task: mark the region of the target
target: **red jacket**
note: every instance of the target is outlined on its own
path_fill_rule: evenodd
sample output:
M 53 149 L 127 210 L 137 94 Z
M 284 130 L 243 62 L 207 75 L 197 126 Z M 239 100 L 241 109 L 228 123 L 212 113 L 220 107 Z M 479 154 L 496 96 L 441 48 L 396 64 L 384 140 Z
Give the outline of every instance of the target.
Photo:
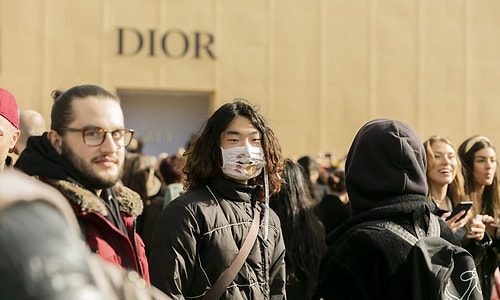
M 126 235 L 106 218 L 109 212 L 106 206 L 101 198 L 92 192 L 76 184 L 62 180 L 48 180 L 44 180 L 59 190 L 69 201 L 76 215 L 87 244 L 91 250 L 107 261 L 127 269 L 134 270 L 143 276 L 144 279 L 149 283 L 149 273 L 146 253 L 144 243 L 135 231 L 135 218 L 142 213 L 143 205 L 139 195 L 130 189 L 121 185 L 117 185 L 112 188 L 120 213 L 128 234 Z

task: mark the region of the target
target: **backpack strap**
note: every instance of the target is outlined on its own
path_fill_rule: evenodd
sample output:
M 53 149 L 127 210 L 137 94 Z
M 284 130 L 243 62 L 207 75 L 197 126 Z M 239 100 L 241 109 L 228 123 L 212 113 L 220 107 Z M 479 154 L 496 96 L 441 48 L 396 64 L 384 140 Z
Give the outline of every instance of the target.
M 378 226 L 385 228 L 397 235 L 401 238 L 406 241 L 411 245 L 414 245 L 418 240 L 419 239 L 403 227 L 400 225 L 396 223 L 391 221 L 388 221 L 383 223 L 379 223 Z
M 441 233 L 440 230 L 439 217 L 431 213 L 430 216 L 429 227 L 427 235 L 430 236 L 439 237 Z
M 383 227 L 389 230 L 397 235 L 406 241 L 410 244 L 413 245 L 420 239 L 427 236 L 440 237 L 440 227 L 439 220 L 437 216 L 431 213 L 430 215 L 429 226 L 426 233 L 419 223 L 415 224 L 415 228 L 417 236 L 414 235 L 402 226 L 392 221 L 388 221 L 376 224 L 378 226 Z

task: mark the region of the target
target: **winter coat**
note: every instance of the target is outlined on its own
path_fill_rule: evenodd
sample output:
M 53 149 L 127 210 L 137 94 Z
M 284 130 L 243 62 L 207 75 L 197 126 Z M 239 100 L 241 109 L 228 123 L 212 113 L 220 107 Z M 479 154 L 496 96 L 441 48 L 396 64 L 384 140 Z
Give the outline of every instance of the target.
M 0 299 L 24 299 L 28 300 L 79 299 L 111 300 L 126 299 L 135 300 L 170 299 L 158 290 L 150 286 L 134 271 L 125 271 L 120 267 L 106 262 L 97 255 L 91 252 L 81 239 L 80 227 L 73 211 L 67 200 L 54 188 L 22 173 L 11 169 L 0 174 L 0 186 L 9 188 L 0 189 L 0 271 Z
M 201 299 L 204 295 L 230 265 L 241 247 L 249 231 L 253 217 L 255 204 L 252 195 L 256 187 L 245 186 L 219 176 L 212 179 L 209 184 L 188 191 L 169 203 L 160 216 L 153 235 L 152 250 L 150 257 L 150 272 L 152 284 L 175 299 Z M 220 299 L 285 299 L 285 249 L 279 219 L 274 212 L 269 212 L 268 239 L 264 240 L 265 221 L 262 214 L 258 237 L 243 266 Z
M 30 175 L 35 176 L 59 190 L 67 199 L 71 205 L 76 215 L 87 244 L 93 252 L 99 254 L 104 260 L 137 272 L 149 283 L 149 272 L 144 243 L 135 231 L 135 218 L 142 213 L 143 205 L 139 195 L 133 191 L 121 185 L 116 185 L 101 192 L 109 197 L 108 201 L 114 201 L 118 206 L 119 215 L 126 227 L 122 230 L 112 223 L 107 218 L 111 213 L 107 207 L 104 200 L 93 191 L 92 185 L 85 176 L 73 167 L 72 163 L 57 153 L 48 140 L 46 132 L 41 136 L 33 136 L 28 139 L 27 147 L 17 161 L 15 167 Z
M 318 285 L 314 299 L 365 299 L 409 299 L 411 289 L 411 273 L 408 265 L 404 263 L 411 247 L 406 241 L 382 228 L 355 228 L 361 223 L 374 220 L 391 220 L 401 225 L 415 234 L 414 223 L 419 222 L 427 229 L 432 203 L 422 195 L 405 195 L 391 200 L 386 207 L 380 206 L 376 210 L 361 214 L 348 220 L 331 233 L 327 238 L 328 250 L 322 260 Z M 444 222 L 440 221 L 441 237 L 456 245 L 460 245 L 459 241 Z
M 424 231 L 428 228 L 430 213 L 435 210 L 434 204 L 426 199 L 427 192 L 426 175 L 426 155 L 422 143 L 413 129 L 406 124 L 395 120 L 379 119 L 368 122 L 357 133 L 349 150 L 346 162 L 346 185 L 350 201 L 351 217 L 327 236 L 328 249 L 322 261 L 315 299 L 410 299 L 412 277 L 409 266 L 405 261 L 411 247 L 407 242 L 384 228 L 364 228 L 358 226 L 367 221 L 392 220 L 415 234 L 416 223 L 422 224 Z M 461 244 L 445 223 L 440 221 L 441 236 L 456 245 Z
M 112 188 L 112 193 L 116 195 L 116 200 L 118 204 L 120 215 L 125 225 L 127 231 L 127 235 L 110 222 L 106 217 L 109 212 L 100 197 L 76 184 L 67 181 L 59 180 L 52 180 L 40 178 L 42 181 L 46 181 L 60 191 L 69 201 L 76 215 L 87 244 L 92 252 L 99 254 L 104 260 L 121 266 L 126 269 L 133 270 L 141 274 L 146 281 L 149 282 L 149 273 L 147 259 L 145 251 L 145 246 L 142 240 L 135 231 L 135 216 L 141 214 L 143 206 L 142 201 L 137 193 L 124 186 L 118 185 Z

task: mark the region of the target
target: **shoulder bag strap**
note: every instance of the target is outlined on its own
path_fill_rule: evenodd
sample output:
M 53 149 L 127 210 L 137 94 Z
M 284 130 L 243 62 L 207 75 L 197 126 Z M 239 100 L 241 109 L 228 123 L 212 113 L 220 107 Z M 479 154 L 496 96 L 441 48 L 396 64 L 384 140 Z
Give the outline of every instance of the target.
M 238 254 L 229 267 L 224 272 L 217 281 L 204 296 L 203 300 L 219 299 L 219 298 L 223 293 L 235 277 L 239 270 L 240 270 L 249 254 L 250 251 L 253 246 L 255 241 L 258 234 L 258 230 L 260 221 L 260 211 L 254 208 L 254 216 L 252 224 L 249 232 Z

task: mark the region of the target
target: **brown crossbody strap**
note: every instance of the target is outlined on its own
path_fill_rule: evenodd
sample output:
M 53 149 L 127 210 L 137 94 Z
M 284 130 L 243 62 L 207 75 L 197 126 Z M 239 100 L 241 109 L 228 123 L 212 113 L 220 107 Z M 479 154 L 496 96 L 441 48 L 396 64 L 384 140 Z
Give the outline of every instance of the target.
M 240 270 L 249 254 L 250 251 L 253 246 L 255 241 L 258 234 L 259 225 L 260 221 L 260 211 L 254 208 L 254 216 L 252 224 L 249 232 L 238 254 L 230 265 L 219 278 L 217 281 L 204 296 L 202 300 L 213 300 L 218 299 L 223 293 L 235 277 L 239 270 Z

